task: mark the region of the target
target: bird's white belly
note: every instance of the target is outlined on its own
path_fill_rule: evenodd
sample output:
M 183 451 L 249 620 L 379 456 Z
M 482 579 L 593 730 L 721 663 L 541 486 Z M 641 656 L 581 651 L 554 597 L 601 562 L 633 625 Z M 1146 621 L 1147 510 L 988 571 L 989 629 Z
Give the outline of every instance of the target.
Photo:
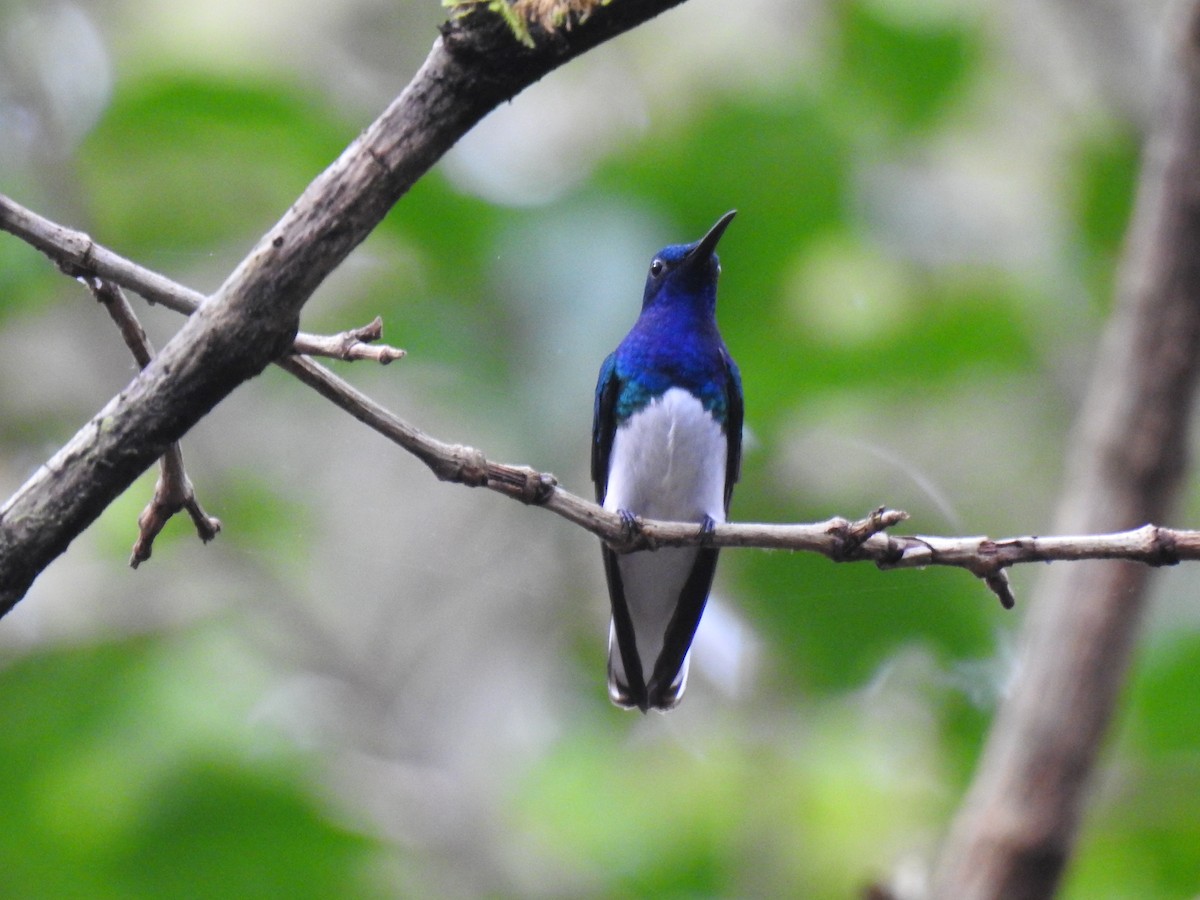
M 725 520 L 724 499 L 727 453 L 727 440 L 722 428 L 692 393 L 680 388 L 671 388 L 633 416 L 616 430 L 612 444 L 604 508 L 610 511 L 627 510 L 642 517 L 680 521 L 702 521 L 706 515 L 717 523 Z
M 673 387 L 617 429 L 612 445 L 604 509 L 615 512 L 625 510 L 645 518 L 701 522 L 706 515 L 716 523 L 725 522 L 724 496 L 728 442 L 722 428 L 689 391 Z M 663 647 L 664 636 L 698 552 L 694 547 L 644 551 L 621 555 L 617 561 L 646 679 Z M 610 636 L 610 647 L 619 676 L 624 679 L 624 666 Z M 679 678 L 686 679 L 686 659 Z

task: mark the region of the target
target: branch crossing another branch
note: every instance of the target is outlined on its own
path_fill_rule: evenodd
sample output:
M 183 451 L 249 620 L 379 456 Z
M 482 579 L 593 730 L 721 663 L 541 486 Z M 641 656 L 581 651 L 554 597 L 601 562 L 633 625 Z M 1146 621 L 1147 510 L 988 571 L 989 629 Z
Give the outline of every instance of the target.
M 870 561 L 882 569 L 946 566 L 962 568 L 984 581 L 1006 609 L 1016 604 L 1005 570 L 1024 563 L 1097 559 L 1127 560 L 1154 566 L 1173 565 L 1185 560 L 1200 560 L 1200 533 L 1152 525 L 1112 534 L 1071 536 L 990 538 L 890 534 L 890 529 L 910 518 L 906 512 L 880 507 L 857 521 L 839 517 L 807 524 L 723 523 L 703 532 L 696 524 L 633 519 L 633 527 L 619 515 L 564 489 L 553 475 L 527 467 L 494 462 L 476 448 L 439 441 L 394 414 L 306 355 L 294 352 L 278 360 L 277 365 L 425 463 L 440 480 L 489 489 L 529 505 L 542 506 L 598 536 L 620 553 L 695 545 L 815 552 L 839 563 Z M 67 273 L 81 278 L 112 311 L 126 302 L 118 284 L 176 311 L 191 313 L 200 307 L 201 295 L 161 275 L 130 262 L 79 233 L 39 218 L 0 194 L 0 225 L 48 255 Z M 187 508 L 203 540 L 210 540 L 220 528 L 220 521 L 206 515 L 196 501 L 176 447 L 162 459 L 163 472 L 153 500 L 139 519 L 141 533 L 131 565 L 149 557 L 150 541 L 170 515 Z M 405 351 L 369 345 L 383 333 L 379 318 L 366 326 L 329 337 L 307 336 L 306 346 L 340 359 L 374 359 L 382 363 L 403 357 Z M 132 349 L 141 328 L 129 310 L 113 314 Z M 133 351 L 143 366 L 151 353 L 147 345 Z

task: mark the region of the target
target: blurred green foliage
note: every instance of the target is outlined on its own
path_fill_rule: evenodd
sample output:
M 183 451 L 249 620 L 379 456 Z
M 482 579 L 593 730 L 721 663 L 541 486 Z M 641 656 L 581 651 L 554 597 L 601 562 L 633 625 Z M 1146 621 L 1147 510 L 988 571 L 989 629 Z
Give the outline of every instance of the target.
M 54 283 L 53 273 L 42 267 L 29 265 L 28 249 L 13 241 L 2 241 L 0 245 L 0 295 L 6 299 L 0 306 L 0 325 L 6 319 L 19 311 L 35 307 Z
M 874 127 L 885 123 L 900 133 L 918 132 L 935 124 L 938 116 L 978 69 L 977 38 L 962 26 L 937 23 L 916 24 L 887 18 L 884 4 L 845 3 L 840 6 L 839 100 L 850 105 L 858 122 Z
M 1077 152 L 1078 158 L 1073 174 L 1077 184 L 1072 210 L 1079 228 L 1086 275 L 1092 288 L 1090 294 L 1107 308 L 1120 247 L 1132 209 L 1139 151 L 1137 135 L 1115 128 L 1115 132 L 1088 136 L 1081 141 Z
M 133 83 L 118 92 L 102 122 L 90 135 L 78 158 L 95 229 L 121 236 L 125 253 L 143 257 L 175 251 L 195 251 L 234 240 L 256 239 L 264 221 L 277 216 L 354 135 L 353 127 L 340 125 L 310 97 L 290 86 L 183 74 Z
M 726 553 L 723 583 L 765 644 L 766 671 L 747 710 L 721 712 L 674 744 L 638 744 L 638 722 L 590 707 L 565 721 L 549 755 L 529 761 L 508 785 L 504 840 L 535 852 L 562 881 L 545 894 L 605 896 L 847 896 L 909 855 L 929 855 L 973 766 L 1002 677 L 971 668 L 1003 647 L 1012 623 L 981 586 L 959 571 L 884 573 L 791 554 Z M 570 211 L 616 201 L 657 217 L 663 243 L 695 237 L 720 213 L 735 206 L 741 215 L 723 242 L 722 330 L 743 371 L 753 438 L 734 510 L 738 518 L 786 521 L 865 512 L 807 498 L 781 462 L 811 408 L 852 398 L 872 413 L 952 401 L 963 385 L 1021 379 L 1050 402 L 1060 394 L 1028 301 L 1053 288 L 997 263 L 938 265 L 904 256 L 868 219 L 859 202 L 862 161 L 902 155 L 949 132 L 993 67 L 983 23 L 910 21 L 875 2 L 833 3 L 830 59 L 818 79 L 765 91 L 720 91 L 686 117 L 618 148 L 559 206 Z M 185 629 L 112 643 L 51 648 L 11 659 L 0 673 L 0 738 L 10 774 L 0 783 L 0 894 L 6 897 L 317 897 L 369 895 L 366 866 L 393 851 L 335 825 L 312 799 L 307 762 L 248 726 L 236 691 L 219 723 L 196 726 L 188 703 L 163 703 L 163 678 L 223 679 L 176 649 L 199 630 Z M 171 270 L 210 256 L 235 261 L 366 121 L 301 84 L 257 72 L 208 74 L 183 68 L 118 82 L 108 111 L 75 156 L 89 231 L 130 257 Z M 379 263 L 311 304 L 305 325 L 334 328 L 381 313 L 414 364 L 455 372 L 436 398 L 456 412 L 463 397 L 484 398 L 478 417 L 537 422 L 537 411 L 518 411 L 528 359 L 519 349 L 523 311 L 495 282 L 495 247 L 537 213 L 469 197 L 437 170 L 407 195 L 359 253 Z M 1187 636 L 1147 643 L 1114 750 L 1117 772 L 1101 786 L 1065 897 L 1176 897 L 1198 890 L 1200 745 L 1194 713 L 1200 642 Z M 1108 124 L 1081 128 L 1062 179 L 1067 234 L 1056 271 L 1074 272 L 1098 307 L 1107 304 L 1136 174 L 1137 136 Z M 315 516 L 251 472 L 239 472 L 213 487 L 209 502 L 248 552 L 292 563 L 308 555 Z M 39 259 L 10 241 L 0 241 L 0 318 L 34 305 L 53 282 Z M 121 560 L 129 542 L 113 523 L 137 516 L 147 479 L 101 522 L 105 548 Z M 588 358 L 568 361 L 588 381 L 607 347 L 599 334 Z M 511 437 L 535 466 L 546 452 L 529 433 Z M 590 400 L 581 388 L 578 436 L 539 439 L 585 442 Z M 985 388 L 958 412 L 1012 401 Z M 534 308 L 566 303 L 533 277 Z M 579 586 L 569 603 L 582 609 L 597 599 Z M 400 882 L 383 893 L 408 897 L 417 889 Z M 972 522 L 987 522 L 991 510 L 968 509 Z M 860 316 L 853 301 L 878 305 Z M 156 549 L 169 553 L 174 531 Z
M 226 685 L 218 692 L 226 703 L 214 721 L 196 722 L 196 707 L 164 699 L 163 684 L 190 675 L 212 675 L 174 651 L 170 639 L 151 638 L 46 652 L 15 663 L 0 672 L 0 748 L 8 771 L 0 786 L 0 893 L 11 898 L 57 897 L 122 898 L 148 897 L 328 897 L 370 891 L 366 878 L 371 842 L 330 823 L 273 739 L 259 745 L 257 758 L 237 705 L 238 685 Z

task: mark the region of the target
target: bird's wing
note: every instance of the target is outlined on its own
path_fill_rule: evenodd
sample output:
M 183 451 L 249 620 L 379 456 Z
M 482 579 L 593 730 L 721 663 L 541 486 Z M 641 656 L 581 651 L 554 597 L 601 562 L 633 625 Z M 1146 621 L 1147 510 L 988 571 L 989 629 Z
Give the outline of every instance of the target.
M 610 681 L 619 684 L 622 697 L 621 704 L 638 708 L 645 712 L 647 708 L 647 697 L 642 664 L 637 648 L 635 631 L 625 592 L 618 562 L 618 553 L 602 543 L 602 553 L 611 606 L 613 628 L 624 674 L 624 683 L 620 685 L 610 655 L 609 672 Z
M 610 454 L 616 429 L 616 407 L 622 387 L 622 383 L 616 372 L 615 352 L 606 358 L 600 369 L 595 398 L 592 438 L 591 477 L 595 484 L 597 502 L 602 503 L 606 494 Z
M 740 475 L 744 405 L 740 372 L 727 351 L 722 348 L 722 355 L 726 365 L 727 375 L 726 391 L 727 405 L 727 414 L 725 428 L 727 443 L 727 459 L 724 498 L 726 516 L 728 515 L 733 487 Z
M 682 590 L 664 635 L 664 642 L 646 689 L 648 706 L 664 709 L 672 708 L 678 701 L 676 682 L 692 643 L 710 592 L 719 552 L 714 548 L 701 548 L 696 551 L 695 561 Z
M 607 356 L 601 367 L 596 390 L 592 440 L 591 474 L 595 485 L 597 503 L 603 503 L 606 495 L 611 451 L 617 424 L 616 408 L 623 384 L 616 370 L 616 353 Z M 624 687 L 632 704 L 645 710 L 646 694 L 642 666 L 637 651 L 635 634 L 615 551 L 602 543 L 602 552 L 612 611 L 613 625 L 627 683 Z

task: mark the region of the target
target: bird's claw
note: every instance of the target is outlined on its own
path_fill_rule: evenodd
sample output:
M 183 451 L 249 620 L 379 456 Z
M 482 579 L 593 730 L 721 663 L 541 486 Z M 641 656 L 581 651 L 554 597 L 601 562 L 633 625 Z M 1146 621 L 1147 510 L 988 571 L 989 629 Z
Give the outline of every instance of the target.
M 641 524 L 636 514 L 627 509 L 618 509 L 616 514 L 620 517 L 623 542 L 627 547 L 633 545 L 638 535 L 641 531 Z

